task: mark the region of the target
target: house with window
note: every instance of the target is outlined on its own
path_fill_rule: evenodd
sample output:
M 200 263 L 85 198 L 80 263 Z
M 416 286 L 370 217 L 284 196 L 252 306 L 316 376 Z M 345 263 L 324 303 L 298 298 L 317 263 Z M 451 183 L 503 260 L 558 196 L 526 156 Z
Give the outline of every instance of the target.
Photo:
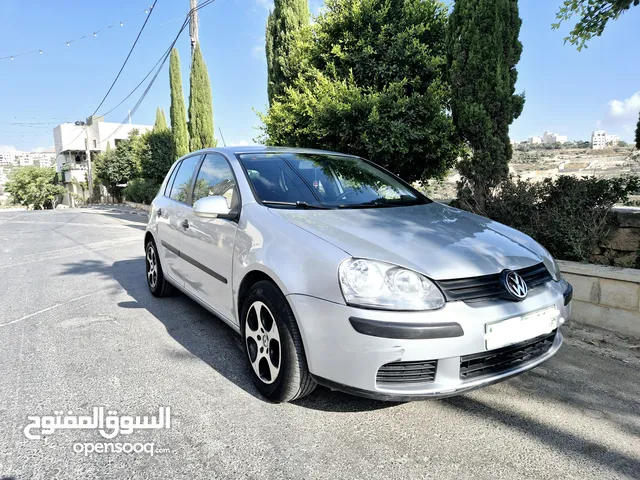
M 87 192 L 77 186 L 78 184 L 87 183 L 87 150 L 90 153 L 92 162 L 98 154 L 106 150 L 108 146 L 114 149 L 118 142 L 128 138 L 132 131 L 137 130 L 141 135 L 151 130 L 153 126 L 145 125 L 125 124 L 105 122 L 103 117 L 89 117 L 86 122 L 66 123 L 56 126 L 53 131 L 56 160 L 56 168 L 61 180 L 70 193 L 80 195 L 85 198 L 89 196 Z M 62 203 L 72 205 L 71 195 L 67 195 Z

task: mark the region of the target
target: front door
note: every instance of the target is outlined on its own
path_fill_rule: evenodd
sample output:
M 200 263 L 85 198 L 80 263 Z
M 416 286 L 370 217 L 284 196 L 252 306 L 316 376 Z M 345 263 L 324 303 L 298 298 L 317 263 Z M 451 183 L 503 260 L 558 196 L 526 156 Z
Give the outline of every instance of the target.
M 165 196 L 159 204 L 158 219 L 158 247 L 162 260 L 162 265 L 165 272 L 172 280 L 180 286 L 184 286 L 184 263 L 180 257 L 181 244 L 185 229 L 185 221 L 190 209 L 188 205 L 189 194 L 195 169 L 202 155 L 196 155 L 184 159 L 176 168 L 176 173 L 172 175 L 165 190 Z
M 224 219 L 196 217 L 191 208 L 187 218 L 188 226 L 182 237 L 181 258 L 184 270 L 185 288 L 220 314 L 230 320 L 233 319 L 231 280 L 232 272 L 232 258 L 237 226 L 235 221 Z M 206 196 L 219 195 L 225 197 L 230 208 L 237 209 L 239 202 L 236 181 L 228 161 L 221 154 L 207 153 L 194 183 L 193 194 L 193 203 Z

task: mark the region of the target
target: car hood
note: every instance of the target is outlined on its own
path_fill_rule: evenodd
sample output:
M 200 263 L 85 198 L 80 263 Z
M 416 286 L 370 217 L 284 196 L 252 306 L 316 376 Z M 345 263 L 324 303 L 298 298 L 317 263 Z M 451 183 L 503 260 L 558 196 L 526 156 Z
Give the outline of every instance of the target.
M 469 277 L 497 273 L 505 269 L 520 269 L 550 259 L 547 252 L 527 235 L 492 220 L 434 202 L 424 205 L 401 207 L 364 209 L 308 210 L 269 209 L 272 213 L 340 248 L 351 256 L 379 260 L 409 268 L 437 280 Z

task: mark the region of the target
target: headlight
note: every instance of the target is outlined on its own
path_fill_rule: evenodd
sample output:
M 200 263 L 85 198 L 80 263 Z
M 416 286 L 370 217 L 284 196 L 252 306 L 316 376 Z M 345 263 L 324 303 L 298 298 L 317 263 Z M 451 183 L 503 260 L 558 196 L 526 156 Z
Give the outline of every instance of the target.
M 541 247 L 546 255 L 543 256 L 543 262 L 545 266 L 551 275 L 554 281 L 559 282 L 562 278 L 561 272 L 559 266 L 550 253 L 543 247 Z
M 373 308 L 395 310 L 431 310 L 440 308 L 445 305 L 445 300 L 439 289 L 427 278 L 415 272 L 388 263 L 370 260 L 352 258 L 342 262 L 339 268 L 339 278 L 342 291 L 346 301 L 349 305 Z
M 559 282 L 562 278 L 560 268 L 556 261 L 550 255 L 548 258 L 544 258 L 543 261 L 546 267 L 550 273 L 554 281 Z

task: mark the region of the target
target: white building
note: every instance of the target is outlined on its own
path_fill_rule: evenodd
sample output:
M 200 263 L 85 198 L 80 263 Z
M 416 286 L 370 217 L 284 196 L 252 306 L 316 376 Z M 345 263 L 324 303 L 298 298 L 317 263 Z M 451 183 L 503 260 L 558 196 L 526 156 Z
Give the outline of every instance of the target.
M 16 152 L 16 164 L 23 167 L 28 166 L 33 166 L 34 162 L 30 152 Z
M 31 155 L 34 165 L 47 168 L 54 166 L 56 162 L 56 156 L 55 149 L 51 149 L 39 152 L 31 152 L 30 156 Z
M 119 141 L 127 139 L 132 131 L 136 130 L 141 134 L 151 130 L 153 126 L 113 123 L 103 121 L 103 117 L 93 117 L 87 120 L 88 125 L 77 125 L 73 123 L 67 123 L 56 126 L 53 131 L 56 165 L 57 171 L 62 174 L 62 180 L 72 193 L 78 193 L 72 184 L 73 180 L 80 182 L 87 182 L 86 146 L 88 141 L 89 150 L 91 154 L 91 158 L 107 149 L 107 145 L 111 148 L 115 148 Z M 69 203 L 67 198 L 64 203 Z
M 620 141 L 620 137 L 617 135 L 607 135 L 607 144 L 612 146 L 616 146 Z
M 543 143 L 543 141 L 542 137 L 536 136 L 529 136 L 527 142 L 530 144 L 539 144 Z
M 8 166 L 13 165 L 16 163 L 16 153 L 14 152 L 0 152 L 0 165 L 4 166 Z
M 592 132 L 591 141 L 592 145 L 592 149 L 596 150 L 599 149 L 604 149 L 610 146 L 614 146 L 620 141 L 620 137 L 617 135 L 608 135 L 606 131 L 602 130 L 596 130 Z
M 5 166 L 9 166 L 13 165 L 20 166 L 32 166 L 51 167 L 55 162 L 56 155 L 54 149 L 38 152 L 26 152 L 16 151 L 8 153 L 6 152 L 0 154 L 0 165 Z
M 545 131 L 542 138 L 543 138 L 543 143 L 548 144 L 560 143 L 561 144 L 567 142 L 567 136 L 560 135 L 555 133 Z

